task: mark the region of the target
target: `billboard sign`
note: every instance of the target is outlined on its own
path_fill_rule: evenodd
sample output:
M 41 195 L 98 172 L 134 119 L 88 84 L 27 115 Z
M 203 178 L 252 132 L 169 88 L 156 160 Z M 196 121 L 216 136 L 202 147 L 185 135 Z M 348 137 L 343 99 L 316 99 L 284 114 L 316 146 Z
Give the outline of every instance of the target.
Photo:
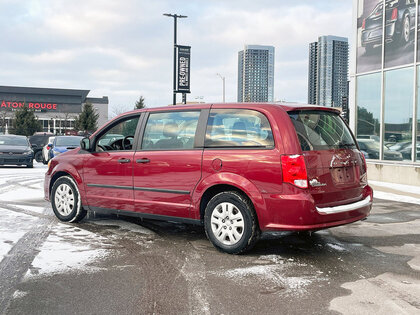
M 384 68 L 394 67 L 412 63 L 414 62 L 414 44 L 416 24 L 416 16 L 417 6 L 415 0 L 358 0 L 357 39 L 357 73 L 361 73 L 373 71 L 381 69 L 383 62 Z M 382 60 L 382 51 L 384 51 L 384 60 Z M 385 42 L 385 47 L 382 46 Z
M 382 52 L 383 30 L 383 0 L 359 0 L 358 3 L 357 35 L 357 72 L 360 73 L 382 69 Z
M 183 93 L 190 93 L 190 66 L 191 46 L 186 46 L 176 45 L 177 53 L 177 79 L 176 92 Z

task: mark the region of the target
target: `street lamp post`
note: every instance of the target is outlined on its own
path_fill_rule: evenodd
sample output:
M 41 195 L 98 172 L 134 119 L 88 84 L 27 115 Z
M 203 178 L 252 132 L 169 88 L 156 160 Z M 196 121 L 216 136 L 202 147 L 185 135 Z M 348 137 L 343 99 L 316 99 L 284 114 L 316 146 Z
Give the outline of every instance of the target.
M 220 77 L 222 79 L 223 83 L 223 103 L 225 103 L 225 77 L 218 73 L 216 75 Z
M 166 13 L 162 15 L 169 17 L 173 17 L 174 19 L 174 53 L 173 60 L 174 58 L 173 69 L 173 105 L 176 105 L 176 55 L 177 35 L 177 19 L 180 18 L 186 18 L 188 17 L 184 15 L 170 14 Z

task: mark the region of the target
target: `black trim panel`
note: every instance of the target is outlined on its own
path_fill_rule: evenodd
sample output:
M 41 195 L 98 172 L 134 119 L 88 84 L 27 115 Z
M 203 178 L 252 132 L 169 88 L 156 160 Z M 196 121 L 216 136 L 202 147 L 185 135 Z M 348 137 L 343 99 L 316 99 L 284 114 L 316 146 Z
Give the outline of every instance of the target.
M 110 185 L 94 184 L 87 184 L 88 187 L 92 187 L 107 188 L 113 188 L 120 189 L 133 190 L 133 187 L 131 186 L 126 186 Z
M 161 189 L 150 188 L 142 187 L 134 187 L 134 190 L 144 191 L 161 192 L 167 193 L 180 194 L 184 194 L 188 195 L 191 193 L 188 191 L 179 190 Z
M 87 184 L 88 187 L 110 188 L 122 189 L 135 190 L 143 191 L 160 192 L 167 193 L 180 194 L 184 194 L 188 195 L 191 193 L 188 191 L 179 190 L 163 189 L 159 189 L 143 187 L 124 186 L 112 185 L 92 184 Z
M 129 216 L 134 217 L 138 217 L 148 219 L 158 220 L 163 221 L 170 221 L 196 225 L 202 225 L 201 221 L 202 220 L 179 217 L 160 215 L 145 213 L 136 212 L 121 210 L 104 208 L 96 207 L 88 207 L 90 211 L 94 211 L 99 213 L 108 214 L 115 214 Z

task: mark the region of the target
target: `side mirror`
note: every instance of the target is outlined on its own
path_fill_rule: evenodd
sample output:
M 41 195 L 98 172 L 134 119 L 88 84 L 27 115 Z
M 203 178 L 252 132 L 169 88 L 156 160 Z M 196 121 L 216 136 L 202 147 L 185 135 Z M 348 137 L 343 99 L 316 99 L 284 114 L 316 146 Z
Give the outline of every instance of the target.
M 80 143 L 81 149 L 84 150 L 89 151 L 91 150 L 90 143 L 90 139 L 88 138 L 83 138 Z

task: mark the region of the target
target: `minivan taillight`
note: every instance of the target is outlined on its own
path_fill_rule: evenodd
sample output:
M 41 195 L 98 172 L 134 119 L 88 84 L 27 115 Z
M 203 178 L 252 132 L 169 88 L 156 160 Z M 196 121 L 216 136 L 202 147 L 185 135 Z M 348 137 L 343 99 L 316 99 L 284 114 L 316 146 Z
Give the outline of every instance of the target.
M 283 178 L 283 182 L 289 183 L 300 188 L 308 188 L 308 183 L 306 167 L 303 155 L 282 155 L 281 158 Z

